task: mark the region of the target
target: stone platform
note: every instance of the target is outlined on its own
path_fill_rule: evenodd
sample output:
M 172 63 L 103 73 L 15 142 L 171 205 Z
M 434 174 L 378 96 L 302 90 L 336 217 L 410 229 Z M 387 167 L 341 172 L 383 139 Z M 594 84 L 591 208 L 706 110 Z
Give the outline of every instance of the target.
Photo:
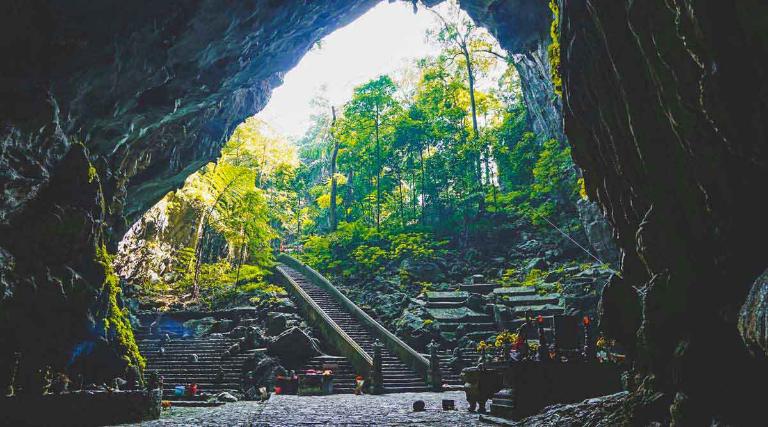
M 173 408 L 163 413 L 161 419 L 140 424 L 145 427 L 168 426 L 268 426 L 272 427 L 309 425 L 314 426 L 396 426 L 411 425 L 436 426 L 477 426 L 482 425 L 477 414 L 468 412 L 464 392 L 431 393 L 405 393 L 357 396 L 348 394 L 324 396 L 274 396 L 265 403 L 253 402 L 237 402 L 217 408 Z M 442 411 L 441 406 L 442 399 L 455 399 L 457 411 Z M 412 412 L 412 403 L 416 400 L 425 400 L 426 408 L 425 412 Z

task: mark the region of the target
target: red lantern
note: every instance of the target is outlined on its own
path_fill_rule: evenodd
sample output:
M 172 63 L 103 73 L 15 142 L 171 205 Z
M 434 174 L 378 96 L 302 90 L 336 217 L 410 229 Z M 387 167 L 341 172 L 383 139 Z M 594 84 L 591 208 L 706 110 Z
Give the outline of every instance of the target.
M 590 318 L 588 316 L 584 316 L 583 318 L 583 322 L 584 326 L 589 326 L 590 322 Z
M 542 315 L 540 314 L 539 316 L 538 314 L 537 321 L 539 324 L 543 324 L 544 323 L 544 319 Z

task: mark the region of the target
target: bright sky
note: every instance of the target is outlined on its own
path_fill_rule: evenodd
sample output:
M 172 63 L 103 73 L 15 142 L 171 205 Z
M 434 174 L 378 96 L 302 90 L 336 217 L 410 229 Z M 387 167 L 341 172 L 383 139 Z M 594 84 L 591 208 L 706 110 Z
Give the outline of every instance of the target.
M 269 104 L 257 115 L 278 132 L 288 136 L 299 136 L 307 129 L 312 109 L 310 102 L 325 86 L 325 95 L 333 105 L 340 105 L 350 99 L 354 87 L 380 75 L 393 73 L 418 58 L 438 53 L 438 48 L 425 40 L 425 32 L 433 23 L 434 15 L 420 6 L 417 14 L 413 13 L 412 4 L 404 2 L 381 2 L 370 11 L 347 26 L 337 30 L 322 40 L 320 48 L 309 51 L 295 68 L 286 74 L 283 85 L 274 90 Z

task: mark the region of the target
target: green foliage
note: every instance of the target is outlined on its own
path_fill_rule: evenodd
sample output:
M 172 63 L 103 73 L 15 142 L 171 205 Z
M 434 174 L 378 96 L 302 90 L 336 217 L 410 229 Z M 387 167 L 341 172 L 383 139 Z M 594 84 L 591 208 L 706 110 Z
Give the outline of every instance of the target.
M 390 265 L 397 265 L 404 260 L 415 261 L 428 261 L 439 255 L 446 242 L 436 240 L 432 235 L 421 232 L 377 232 L 375 228 L 367 226 L 360 221 L 351 223 L 341 222 L 337 231 L 324 235 L 315 235 L 308 237 L 299 256 L 306 263 L 323 272 L 341 277 L 360 276 L 374 276 Z
M 88 172 L 88 182 L 91 183 L 96 179 L 98 178 L 98 173 L 96 169 L 93 165 L 89 163 Z
M 360 245 L 352 251 L 352 258 L 355 263 L 357 263 L 356 268 L 363 271 L 368 271 L 375 274 L 382 270 L 389 258 L 389 253 L 385 250 L 377 246 Z
M 548 54 L 550 66 L 551 77 L 555 92 L 557 95 L 562 96 L 561 54 L 560 47 L 560 13 L 558 0 L 550 0 L 549 6 L 553 14 L 553 19 L 550 30 L 551 42 L 548 48 Z
M 121 309 L 118 303 L 118 296 L 122 291 L 119 284 L 119 280 L 112 266 L 112 258 L 103 246 L 96 249 L 96 261 L 103 267 L 105 278 L 101 292 L 101 297 L 106 299 L 106 305 L 103 312 L 98 313 L 103 320 L 103 335 L 109 341 L 116 344 L 119 352 L 129 365 L 136 366 L 143 372 L 146 366 L 146 362 L 140 352 L 134 336 L 132 327 L 129 320 L 129 313 L 127 307 Z
M 547 273 L 544 271 L 539 269 L 533 268 L 526 275 L 524 280 L 522 281 L 521 286 L 530 287 L 536 286 L 542 283 Z
M 177 253 L 172 282 L 156 286 L 191 293 L 199 287 L 200 299 L 207 304 L 219 304 L 224 295 L 242 297 L 245 283 L 255 283 L 254 292 L 268 288 L 261 277 L 244 275 L 251 267 L 265 270 L 271 266 L 273 248 L 289 246 L 300 249 L 299 258 L 326 274 L 341 278 L 373 278 L 397 271 L 400 285 L 413 289 L 421 285 L 408 271 L 413 264 L 431 263 L 445 255 L 445 247 L 466 249 L 494 232 L 494 228 L 520 222 L 537 226 L 539 231 L 549 230 L 548 220 L 570 231 L 577 227 L 575 203 L 579 187 L 568 147 L 560 141 L 547 141 L 531 132 L 516 70 L 486 30 L 477 27 L 453 2 L 442 17 L 437 15 L 431 39 L 441 48 L 439 55 L 420 59 L 400 82 L 386 74 L 358 85 L 349 101 L 337 109 L 321 96 L 312 101 L 316 109 L 307 132 L 293 144 L 272 135 L 258 119 L 250 119 L 236 129 L 218 161 L 195 174 L 174 197 L 172 210 L 195 212 L 198 234 Z M 224 237 L 230 254 L 220 262 L 203 261 L 202 247 L 209 229 Z M 520 277 L 520 273 L 509 269 L 501 279 L 506 286 L 530 285 L 541 277 Z M 506 70 L 499 80 L 489 78 L 496 68 Z M 272 297 L 254 294 L 259 302 Z M 550 59 L 560 59 L 550 48 Z M 332 181 L 337 193 L 332 201 Z
M 502 276 L 499 282 L 503 287 L 519 286 L 520 284 L 517 278 L 518 273 L 516 269 L 512 268 L 508 268 L 503 271 Z

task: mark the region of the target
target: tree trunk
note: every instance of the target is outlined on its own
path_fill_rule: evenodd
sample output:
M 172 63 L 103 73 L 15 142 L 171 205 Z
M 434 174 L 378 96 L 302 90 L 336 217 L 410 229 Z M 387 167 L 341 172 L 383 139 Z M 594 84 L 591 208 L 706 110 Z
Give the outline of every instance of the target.
M 301 241 L 301 235 L 302 231 L 301 224 L 301 196 L 298 192 L 297 195 L 297 207 L 296 211 L 297 227 L 297 243 Z
M 202 253 L 202 247 L 203 235 L 207 218 L 208 209 L 203 209 L 197 226 L 194 250 L 194 257 L 192 261 L 193 272 L 192 295 L 193 300 L 199 298 L 199 276 Z
M 420 203 L 421 207 L 420 217 L 420 221 L 423 226 L 425 217 L 425 206 L 426 184 L 426 180 L 425 163 L 424 159 L 423 150 L 419 150 L 419 154 L 421 166 L 421 199 Z
M 332 129 L 335 124 L 336 120 L 335 108 L 331 106 L 332 115 L 332 119 L 330 135 L 333 140 L 333 148 L 331 158 L 331 190 L 330 195 L 329 218 L 329 227 L 331 231 L 336 231 L 338 223 L 337 218 L 337 204 L 336 200 L 337 194 L 336 167 L 337 157 L 339 149 L 339 144 L 338 139 L 334 137 Z
M 474 143 L 478 144 L 479 134 L 475 96 L 475 82 L 474 73 L 471 60 L 471 56 L 466 45 L 462 45 L 462 52 L 465 59 L 466 67 L 468 75 L 468 80 L 470 103 Z M 475 166 L 475 172 L 481 195 L 481 196 L 478 202 L 478 208 L 479 212 L 484 212 L 485 208 L 485 194 L 482 179 L 482 175 L 481 154 L 479 148 L 476 153 Z
M 380 231 L 380 224 L 381 202 L 381 154 L 380 150 L 379 127 L 379 109 L 377 104 L 376 110 L 375 123 L 376 156 L 377 163 L 376 167 L 377 169 L 376 192 L 376 225 L 377 231 Z
M 404 229 L 406 227 L 405 212 L 405 206 L 403 190 L 402 185 L 402 176 L 398 176 L 399 199 L 400 208 L 401 224 Z

